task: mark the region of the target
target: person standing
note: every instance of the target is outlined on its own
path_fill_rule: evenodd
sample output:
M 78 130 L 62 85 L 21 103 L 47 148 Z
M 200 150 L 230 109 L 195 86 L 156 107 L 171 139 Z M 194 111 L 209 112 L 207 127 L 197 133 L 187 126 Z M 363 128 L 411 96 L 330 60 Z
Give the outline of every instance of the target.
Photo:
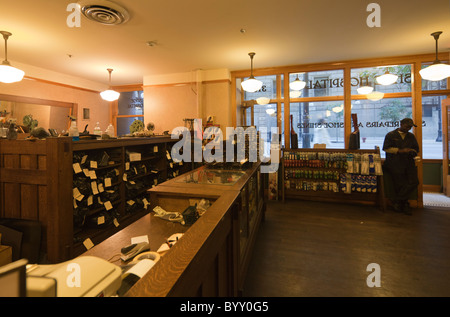
M 386 153 L 386 158 L 384 164 L 385 169 L 390 173 L 393 182 L 394 192 L 393 205 L 394 211 L 412 215 L 408 200 L 410 196 L 417 188 L 419 182 L 414 158 L 419 154 L 419 145 L 413 133 L 409 132 L 413 126 L 417 127 L 411 118 L 405 118 L 400 121 L 400 127 L 386 134 L 383 145 L 383 149 Z
M 331 144 L 330 141 L 330 137 L 326 126 L 326 122 L 325 119 L 320 119 L 318 125 L 314 130 L 314 144 L 325 144 L 326 148 L 330 148 Z

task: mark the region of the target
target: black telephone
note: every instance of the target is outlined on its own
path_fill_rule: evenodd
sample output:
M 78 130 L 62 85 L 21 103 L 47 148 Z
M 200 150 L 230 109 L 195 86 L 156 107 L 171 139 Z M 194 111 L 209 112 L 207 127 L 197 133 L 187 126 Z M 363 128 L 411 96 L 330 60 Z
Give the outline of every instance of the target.
M 146 242 L 142 242 L 140 243 L 135 243 L 122 248 L 121 250 L 121 254 L 122 254 L 121 258 L 123 261 L 127 261 L 132 258 L 136 256 L 138 254 L 145 251 L 149 251 L 150 247 L 148 243 Z

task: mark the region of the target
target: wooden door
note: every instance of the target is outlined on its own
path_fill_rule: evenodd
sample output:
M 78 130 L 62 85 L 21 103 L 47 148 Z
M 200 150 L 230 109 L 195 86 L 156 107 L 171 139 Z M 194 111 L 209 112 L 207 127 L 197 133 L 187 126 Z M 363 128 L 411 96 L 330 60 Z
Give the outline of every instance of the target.
M 449 166 L 450 162 L 450 154 L 449 150 L 450 142 L 450 125 L 449 127 L 450 119 L 450 97 L 442 101 L 442 115 L 443 147 L 443 190 L 446 195 L 450 197 L 450 170 Z

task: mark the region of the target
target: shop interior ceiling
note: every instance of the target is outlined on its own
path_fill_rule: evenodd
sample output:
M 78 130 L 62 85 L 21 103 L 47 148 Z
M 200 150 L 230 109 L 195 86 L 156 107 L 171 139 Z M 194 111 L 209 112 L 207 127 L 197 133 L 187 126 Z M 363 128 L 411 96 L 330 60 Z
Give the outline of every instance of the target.
M 105 84 L 109 83 L 106 68 L 113 68 L 113 85 L 142 83 L 144 76 L 189 72 L 200 69 L 204 70 L 225 68 L 231 71 L 251 68 L 248 52 L 255 51 L 254 68 L 285 66 L 312 63 L 342 61 L 356 59 L 428 53 L 434 53 L 435 43 L 431 33 L 435 31 L 444 31 L 439 40 L 439 52 L 450 52 L 450 0 L 370 0 L 317 0 L 191 0 L 187 1 L 137 0 L 102 0 L 82 1 L 91 5 L 115 4 L 124 8 L 129 18 L 125 23 L 111 26 L 92 21 L 82 15 L 78 25 L 69 26 L 68 19 L 75 23 L 75 10 L 67 11 L 69 5 L 78 0 L 20 0 L 16 1 L 2 1 L 0 9 L 0 29 L 13 33 L 8 42 L 8 60 L 54 71 Z M 367 20 L 374 11 L 367 11 L 370 3 L 379 4 L 379 26 L 369 27 Z M 0 53 L 4 60 L 4 48 L 2 43 Z

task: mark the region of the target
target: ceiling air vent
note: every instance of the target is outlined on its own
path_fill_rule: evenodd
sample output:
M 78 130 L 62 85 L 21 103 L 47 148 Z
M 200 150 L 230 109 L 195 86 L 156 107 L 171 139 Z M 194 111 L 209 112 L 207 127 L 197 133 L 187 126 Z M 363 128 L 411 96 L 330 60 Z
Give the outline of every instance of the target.
M 122 24 L 128 21 L 129 17 L 127 10 L 120 6 L 116 4 L 109 1 L 103 0 L 88 0 L 86 1 L 80 1 L 78 2 L 81 8 L 81 11 L 84 16 L 93 21 L 106 25 L 117 25 Z

